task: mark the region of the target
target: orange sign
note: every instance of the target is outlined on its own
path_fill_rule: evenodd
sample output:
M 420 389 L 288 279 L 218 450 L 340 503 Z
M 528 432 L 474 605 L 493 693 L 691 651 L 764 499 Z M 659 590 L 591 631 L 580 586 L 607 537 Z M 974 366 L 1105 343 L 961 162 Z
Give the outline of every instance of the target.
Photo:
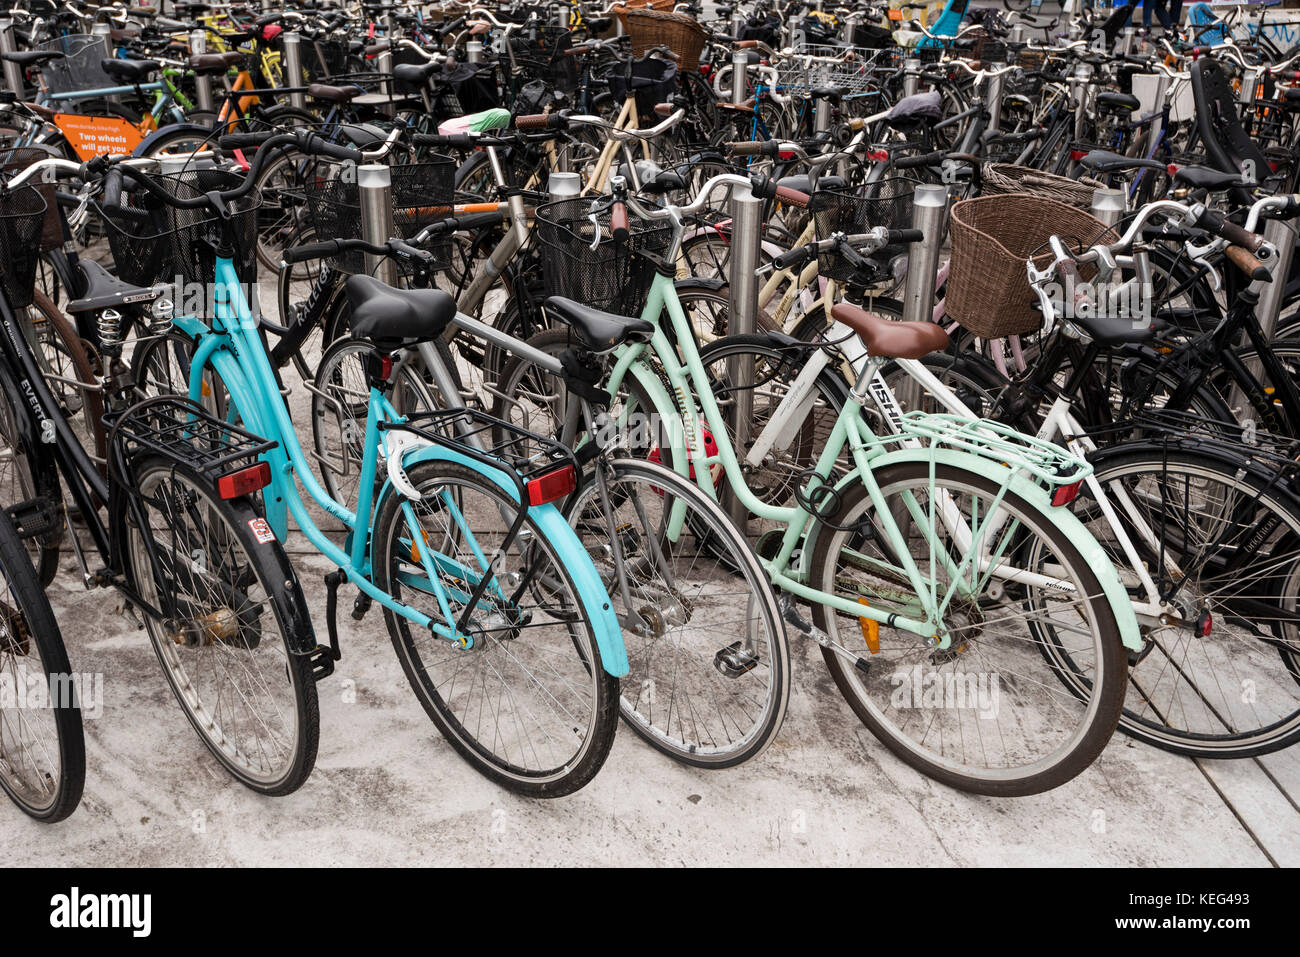
M 115 154 L 131 154 L 144 137 L 134 123 L 119 117 L 57 113 L 53 119 L 81 159 L 87 161 L 97 156 Z

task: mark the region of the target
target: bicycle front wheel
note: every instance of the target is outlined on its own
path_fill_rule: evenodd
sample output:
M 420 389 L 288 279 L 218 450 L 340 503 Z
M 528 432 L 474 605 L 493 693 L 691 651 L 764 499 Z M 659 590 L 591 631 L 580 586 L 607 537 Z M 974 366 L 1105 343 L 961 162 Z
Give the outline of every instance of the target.
M 1097 757 L 1115 730 L 1123 703 L 1126 662 L 1115 616 L 1091 567 L 1051 515 L 1009 490 L 999 502 L 999 483 L 964 469 L 919 461 L 899 463 L 874 471 L 889 514 L 912 514 L 933 527 L 930 531 L 910 522 L 904 544 L 930 595 L 942 602 L 936 634 L 950 635 L 949 647 L 942 650 L 925 637 L 817 605 L 813 617 L 833 643 L 822 652 L 839 688 L 859 718 L 896 755 L 913 767 L 957 789 L 997 796 L 1019 796 L 1043 792 L 1075 777 Z M 821 528 L 811 564 L 811 582 L 822 591 L 912 618 L 924 618 L 897 546 L 891 545 L 864 485 L 846 492 L 830 527 Z M 965 548 L 946 532 L 938 508 L 946 505 L 962 518 L 987 555 L 998 556 L 973 577 Z M 1063 646 L 1084 680 L 1067 689 L 1042 651 L 1047 642 Z M 1041 574 L 1052 586 L 1019 584 L 1010 577 L 1015 570 Z
M 651 745 L 681 762 L 708 768 L 732 767 L 761 753 L 779 732 L 789 698 L 789 650 L 777 602 L 760 563 L 729 517 L 693 483 L 662 465 L 617 459 L 606 466 L 604 493 L 595 473 L 566 505 L 566 513 L 592 558 L 615 605 L 627 646 L 630 670 L 622 683 L 621 713 L 630 727 Z
M 414 501 L 393 493 L 384 500 L 374 524 L 372 563 L 375 585 L 441 624 L 458 623 L 487 564 L 496 576 L 471 612 L 466 628 L 474 642 L 468 648 L 414 624 L 385 607 L 387 628 L 407 678 L 430 718 L 457 752 L 486 776 L 513 791 L 533 797 L 557 797 L 574 792 L 591 780 L 606 760 L 617 727 L 619 682 L 603 669 L 593 630 L 563 556 L 530 516 L 509 549 L 500 548 L 520 505 L 493 481 L 466 466 L 442 461 L 425 461 L 408 468 L 407 477 L 422 497 Z M 429 581 L 425 559 L 438 570 L 439 587 Z
M 51 823 L 66 819 L 80 802 L 85 774 L 83 726 L 71 669 L 58 626 L 23 543 L 4 509 L 0 509 L 0 650 L 0 684 L 7 685 L 13 695 L 0 697 L 0 786 L 23 812 L 40 822 Z

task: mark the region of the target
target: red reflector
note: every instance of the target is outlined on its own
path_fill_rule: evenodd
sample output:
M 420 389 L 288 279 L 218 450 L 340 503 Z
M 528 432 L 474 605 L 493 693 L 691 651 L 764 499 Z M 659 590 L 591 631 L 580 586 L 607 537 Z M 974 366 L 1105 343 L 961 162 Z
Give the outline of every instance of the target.
M 1051 500 L 1052 505 L 1058 507 L 1068 504 L 1076 498 L 1083 482 L 1079 481 L 1071 484 L 1058 487 L 1054 490 Z
M 1087 155 L 1087 151 L 1076 150 L 1072 150 L 1070 155 L 1073 162 L 1079 162 Z
M 1175 164 L 1171 163 L 1167 165 L 1167 171 L 1170 176 L 1174 176 L 1178 171 L 1180 167 Z
M 265 487 L 271 482 L 271 469 L 269 463 L 263 461 L 233 473 L 220 477 L 217 483 L 218 493 L 222 499 L 231 499 L 246 495 Z
M 888 152 L 882 150 L 880 151 L 874 151 L 867 154 L 867 159 L 876 162 L 884 162 L 888 160 L 889 156 Z
M 1211 612 L 1207 611 L 1201 615 L 1199 632 L 1201 637 L 1209 637 L 1213 628 L 1213 618 Z
M 381 357 L 380 376 L 382 380 L 386 381 L 391 377 L 393 368 L 393 359 L 391 355 L 385 355 Z
M 576 489 L 576 472 L 573 466 L 567 465 L 544 474 L 526 483 L 530 506 L 538 506 L 566 496 Z
M 790 161 L 795 158 L 795 154 L 790 151 L 782 151 L 778 154 L 781 161 Z

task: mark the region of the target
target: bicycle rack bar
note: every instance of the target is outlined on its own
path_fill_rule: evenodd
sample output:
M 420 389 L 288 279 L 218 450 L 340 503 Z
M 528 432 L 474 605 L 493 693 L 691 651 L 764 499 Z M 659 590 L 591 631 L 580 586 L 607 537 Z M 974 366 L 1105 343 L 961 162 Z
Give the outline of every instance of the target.
M 989 116 L 988 130 L 992 132 L 999 132 L 1001 122 L 1005 85 L 1003 75 L 985 77 L 985 100 Z M 994 62 L 990 68 L 995 71 L 1005 69 L 1006 65 L 1004 62 Z
M 761 245 L 764 202 L 747 187 L 735 187 L 731 195 L 732 242 L 729 280 L 731 295 L 728 334 L 754 333 L 758 304 L 758 282 L 757 275 Z M 733 359 L 729 361 L 728 375 L 735 388 L 733 433 L 736 455 L 743 456 L 748 443 L 752 417 L 754 372 L 752 361 Z M 748 510 L 735 494 L 727 496 L 728 509 L 738 528 L 743 531 L 747 528 Z
M 362 232 L 362 239 L 377 246 L 386 243 L 394 234 L 392 203 L 391 173 L 389 167 L 381 164 L 365 164 L 357 168 L 357 176 Z M 396 283 L 396 265 L 390 257 L 382 257 L 366 252 L 364 260 L 367 273 L 391 285 Z
M 301 36 L 295 32 L 287 32 L 282 36 L 284 60 L 284 76 L 286 85 L 296 91 L 289 94 L 290 103 L 294 107 L 300 109 L 306 109 L 306 98 L 302 86 L 303 78 L 301 58 Z
M 919 89 L 919 76 L 914 75 L 920 71 L 922 65 L 920 59 L 914 58 L 904 59 L 904 74 L 903 90 L 904 96 L 911 96 L 916 94 Z
M 213 96 L 210 77 L 205 75 L 196 75 L 194 79 L 196 92 L 196 105 L 201 110 L 210 112 L 213 108 Z M 206 30 L 196 29 L 189 34 L 189 51 L 192 56 L 202 55 L 207 52 Z
M 17 64 L 5 60 L 3 64 L 5 86 L 21 100 L 24 95 L 24 84 L 22 68 Z M 6 19 L 0 22 L 0 52 L 11 53 L 16 51 L 13 20 Z
M 1091 214 L 1106 225 L 1110 227 L 1115 227 L 1126 212 L 1125 193 L 1120 189 L 1100 188 L 1094 191 L 1091 204 Z

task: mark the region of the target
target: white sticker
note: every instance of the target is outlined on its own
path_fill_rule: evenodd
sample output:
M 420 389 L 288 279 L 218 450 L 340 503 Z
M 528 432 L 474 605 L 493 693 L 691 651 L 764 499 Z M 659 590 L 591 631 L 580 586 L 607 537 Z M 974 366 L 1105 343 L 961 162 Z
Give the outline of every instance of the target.
M 258 543 L 266 543 L 275 541 L 275 537 L 274 533 L 267 522 L 264 518 L 258 518 L 250 520 L 248 524 L 254 535 Z

